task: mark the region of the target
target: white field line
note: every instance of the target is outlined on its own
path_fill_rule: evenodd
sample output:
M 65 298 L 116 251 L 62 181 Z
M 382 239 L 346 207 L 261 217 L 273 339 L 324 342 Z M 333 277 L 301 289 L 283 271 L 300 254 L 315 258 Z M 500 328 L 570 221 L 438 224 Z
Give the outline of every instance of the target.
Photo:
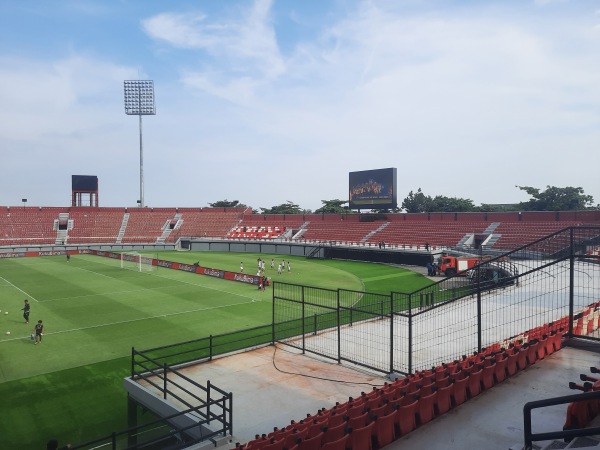
M 231 292 L 226 290 L 216 288 L 207 286 L 202 284 L 179 280 L 171 278 L 167 276 L 163 276 L 155 272 L 143 272 L 144 275 L 154 276 L 184 284 L 224 293 L 234 296 L 249 299 L 253 301 L 262 301 L 254 297 Z M 106 264 L 95 260 L 85 259 L 86 262 L 97 264 L 102 264 L 107 265 L 113 267 L 119 267 L 115 265 Z M 124 278 L 122 277 L 117 278 L 102 274 L 97 274 L 116 280 L 120 280 Z M 87 271 L 93 273 L 98 273 L 91 270 L 78 267 L 76 268 Z M 202 277 L 202 275 L 198 275 L 196 276 Z M 101 257 L 95 257 L 98 258 L 103 258 Z M 174 271 L 177 272 L 182 272 L 180 271 Z
M 4 278 L 2 277 L 0 277 L 0 279 L 4 280 L 7 284 L 11 286 L 24 294 L 29 298 L 39 303 L 39 302 L 37 299 L 30 295 L 26 292 L 15 285 Z
M 153 320 L 159 318 L 164 318 L 178 315 L 225 308 L 242 305 L 250 302 L 239 302 L 230 304 L 196 309 L 166 314 L 161 314 L 153 316 L 122 321 L 107 323 L 87 327 L 83 327 L 47 333 L 44 333 L 44 336 L 61 334 L 65 333 L 81 331 L 130 323 L 148 320 Z M 24 339 L 25 338 L 29 339 L 29 335 L 25 337 L 18 337 L 2 340 L 0 343 Z
M 86 298 L 95 297 L 101 297 L 111 295 L 126 294 L 140 292 L 152 291 L 164 289 L 169 289 L 183 287 L 179 285 L 174 285 L 170 286 L 163 286 L 152 288 L 146 288 L 127 290 L 118 291 L 106 292 L 95 294 L 90 294 L 77 296 L 56 298 L 52 299 L 41 300 L 40 302 L 44 303 L 56 301 L 69 300 Z

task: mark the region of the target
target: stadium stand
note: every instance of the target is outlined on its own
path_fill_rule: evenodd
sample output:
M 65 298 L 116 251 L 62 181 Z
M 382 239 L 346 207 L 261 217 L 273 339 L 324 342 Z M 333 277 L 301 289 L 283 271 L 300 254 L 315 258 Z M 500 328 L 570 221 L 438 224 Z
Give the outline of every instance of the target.
M 310 449 L 330 449 L 332 442 L 345 442 L 346 449 L 365 450 L 377 450 L 408 434 L 472 399 L 540 361 L 549 355 L 561 349 L 563 334 L 568 326 L 569 318 L 565 316 L 558 320 L 521 333 L 457 360 L 424 370 L 416 372 L 354 397 L 329 409 L 323 409 L 298 421 L 292 420 L 287 428 L 274 430 L 268 437 L 272 443 L 284 440 L 290 445 L 310 442 Z M 589 425 L 591 421 L 600 411 L 600 403 L 596 401 L 572 402 L 568 407 L 564 429 L 582 428 Z M 598 330 L 599 300 L 576 312 L 577 323 L 593 324 L 589 329 L 590 333 Z M 582 374 L 580 379 L 586 382 L 583 386 L 572 382 L 569 388 L 587 391 L 598 389 L 600 378 Z M 264 448 L 261 444 L 267 437 L 257 435 L 256 439 L 245 444 L 238 443 L 234 449 L 245 450 Z M 321 431 L 315 439 L 315 418 L 321 418 L 318 422 Z M 591 373 L 600 373 L 600 369 L 592 368 Z M 516 363 L 517 358 L 522 358 L 522 363 Z M 369 440 L 361 434 L 369 434 Z M 320 448 L 316 443 L 320 438 Z
M 236 208 L 106 208 L 72 207 L 59 208 L 18 207 L 0 207 L 0 246 L 70 244 L 102 244 L 175 243 L 180 237 L 246 240 L 266 240 L 273 239 L 310 243 L 375 247 L 382 241 L 386 247 L 427 251 L 459 246 L 475 236 L 485 240 L 487 248 L 498 250 L 514 249 L 570 226 L 600 225 L 600 211 L 548 212 L 384 214 L 332 214 L 260 215 Z M 68 214 L 68 224 L 60 222 L 58 218 Z M 552 248 L 561 248 L 561 242 L 554 242 Z
M 58 220 L 59 212 L 66 210 L 66 208 L 38 207 L 2 207 L 0 217 L 0 245 L 43 245 L 54 244 L 56 240 L 56 234 L 57 224 L 54 222 Z
M 199 237 L 245 239 L 294 239 L 355 245 L 385 242 L 393 246 L 406 245 L 421 247 L 426 241 L 432 248 L 457 245 L 468 234 L 496 234 L 494 248 L 513 249 L 569 226 L 600 225 L 600 211 L 535 213 L 419 214 L 386 215 L 386 220 L 361 221 L 361 215 L 295 215 L 277 216 L 244 214 L 240 209 L 182 208 L 128 209 L 122 208 L 84 208 L 1 207 L 0 212 L 0 245 L 55 245 L 60 227 L 66 230 L 68 244 L 119 243 L 156 243 L 161 239 L 172 243 L 181 237 Z M 286 447 L 301 450 L 338 449 L 367 450 L 380 448 L 422 426 L 537 363 L 560 349 L 562 336 L 570 321 L 567 316 L 558 320 L 511 337 L 472 355 L 415 373 L 367 394 L 363 393 L 347 402 L 309 416 L 283 429 L 261 436 L 236 449 L 281 450 Z M 592 335 L 600 328 L 600 300 L 576 312 L 573 318 L 574 335 Z M 565 429 L 587 426 L 600 410 L 598 402 L 575 402 L 568 407 Z M 578 385 L 573 384 L 571 388 L 586 391 L 597 388 L 600 381 L 586 374 L 581 380 L 591 384 Z M 65 224 L 60 217 L 66 214 L 69 218 Z M 286 231 L 294 232 L 293 236 L 283 236 Z
M 303 216 L 292 216 L 292 219 L 286 220 L 284 215 L 254 215 L 246 214 L 243 219 L 227 236 L 228 238 L 239 239 L 269 239 L 283 237 L 291 237 L 294 230 L 299 230 L 304 223 Z
M 125 208 L 96 208 L 77 207 L 69 209 L 69 228 L 66 241 L 69 244 L 111 243 L 115 243 L 122 225 L 126 212 Z
M 456 247 L 466 234 L 483 233 L 490 224 L 485 222 L 429 222 L 425 223 L 415 222 L 395 221 L 397 222 L 390 222 L 388 226 L 373 234 L 367 241 L 373 243 L 381 241 L 394 246 L 406 244 L 423 246 L 427 243 L 433 247 Z
M 577 214 L 573 212 L 444 213 L 365 215 L 348 214 L 260 215 L 244 215 L 243 220 L 226 237 L 234 239 L 270 239 L 283 238 L 294 241 L 338 245 L 355 245 L 376 246 L 382 241 L 388 247 L 396 248 L 425 249 L 425 243 L 433 250 L 459 246 L 475 235 L 486 240 L 487 246 L 498 250 L 510 250 L 521 246 L 570 226 L 595 225 L 600 224 L 600 211 L 584 211 Z M 370 222 L 362 219 L 375 219 Z M 283 236 L 285 230 L 289 231 Z
M 244 211 L 236 208 L 178 208 L 178 213 L 181 214 L 181 219 L 178 225 L 165 242 L 175 243 L 181 237 L 202 237 L 225 238 L 230 231 L 241 221 Z
M 170 231 L 171 223 L 174 228 L 177 222 L 176 217 L 177 212 L 175 208 L 137 208 L 128 211 L 129 215 L 127 223 L 121 241 L 123 243 L 156 243 L 165 231 Z
M 306 227 L 306 230 L 302 237 L 306 240 L 310 241 L 342 243 L 351 243 L 355 245 L 363 243 L 368 236 L 378 229 L 371 223 L 349 222 L 322 222 L 309 222 Z

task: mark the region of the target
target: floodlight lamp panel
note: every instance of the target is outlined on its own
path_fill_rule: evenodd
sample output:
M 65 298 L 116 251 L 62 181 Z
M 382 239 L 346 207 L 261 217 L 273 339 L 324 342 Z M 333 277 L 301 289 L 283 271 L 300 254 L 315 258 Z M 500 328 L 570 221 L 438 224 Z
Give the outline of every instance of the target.
M 154 97 L 153 80 L 124 80 L 124 89 L 125 111 L 127 115 L 156 115 L 156 110 L 154 102 Z

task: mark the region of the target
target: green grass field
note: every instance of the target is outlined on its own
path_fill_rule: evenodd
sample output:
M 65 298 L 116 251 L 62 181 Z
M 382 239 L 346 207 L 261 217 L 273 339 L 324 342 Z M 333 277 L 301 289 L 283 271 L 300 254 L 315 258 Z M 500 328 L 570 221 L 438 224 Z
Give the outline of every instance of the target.
M 79 443 L 126 427 L 126 397 L 121 380 L 128 375 L 131 348 L 144 349 L 271 323 L 271 289 L 261 292 L 251 285 L 162 268 L 146 273 L 120 269 L 120 261 L 91 255 L 75 255 L 69 262 L 63 257 L 0 259 L 0 394 L 4 406 L 0 423 L 0 448 L 40 449 L 51 437 L 58 437 L 61 443 Z M 202 266 L 239 272 L 240 261 L 244 263 L 245 273 L 255 274 L 259 256 L 266 260 L 267 274 L 275 281 L 337 289 L 363 290 L 387 294 L 391 291 L 409 292 L 429 284 L 426 278 L 401 268 L 378 264 L 285 257 L 292 265 L 292 273 L 277 274 L 276 267 L 282 256 L 239 253 L 183 252 L 147 253 L 160 259 L 191 264 L 198 260 Z M 45 324 L 44 341 L 35 346 L 29 337 L 38 318 Z M 25 297 L 31 304 L 30 323 L 25 325 L 21 310 Z M 269 269 L 272 256 L 275 260 L 275 269 Z

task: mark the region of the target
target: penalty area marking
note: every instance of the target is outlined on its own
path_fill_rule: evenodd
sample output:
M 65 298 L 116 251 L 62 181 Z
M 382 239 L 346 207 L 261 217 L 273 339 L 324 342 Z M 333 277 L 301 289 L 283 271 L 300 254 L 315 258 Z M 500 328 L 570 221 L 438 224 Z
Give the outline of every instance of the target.
M 224 293 L 234 296 L 252 300 L 253 301 L 263 301 L 254 297 L 237 293 L 200 284 L 173 278 L 166 276 L 160 275 L 155 271 L 151 272 L 144 272 L 143 275 L 149 275 L 154 276 L 183 284 Z M 100 264 L 112 267 L 118 268 L 119 266 L 115 264 L 106 264 L 102 262 L 87 258 L 82 260 L 84 261 L 96 264 Z M 113 277 L 107 275 L 95 272 L 92 270 L 76 267 L 79 269 L 100 275 L 115 280 L 120 280 L 123 278 Z M 182 273 L 182 271 L 173 271 L 176 273 Z M 255 285 L 247 285 L 255 287 L 256 286 Z M 103 258 L 101 257 L 94 257 L 97 258 Z
M 377 281 L 387 279 L 402 277 L 409 276 L 413 276 L 415 272 L 405 271 L 407 272 L 388 274 L 379 276 L 364 278 L 363 282 L 364 281 Z
M 34 301 L 39 303 L 39 301 L 37 299 L 30 295 L 26 292 L 2 277 L 0 277 L 0 279 L 4 280 L 7 284 L 11 286 L 21 292 Z
M 178 284 L 176 285 L 162 286 L 151 288 L 134 289 L 130 290 L 116 291 L 106 292 L 95 294 L 89 294 L 77 296 L 55 298 L 39 301 L 44 303 L 48 302 L 88 298 L 108 296 L 141 292 L 155 291 L 165 289 L 169 289 L 183 287 Z
M 44 333 L 44 336 L 61 334 L 72 332 L 89 330 L 99 328 L 125 324 L 147 320 L 151 320 L 186 314 L 230 307 L 243 305 L 252 302 L 242 302 L 238 303 L 234 303 L 226 305 L 221 305 L 212 307 L 202 308 L 191 310 L 165 314 L 160 314 L 153 316 L 109 323 L 96 325 L 87 327 L 83 327 L 46 333 Z M 25 339 L 31 339 L 29 335 L 21 337 L 17 337 L 0 341 L 0 343 Z

